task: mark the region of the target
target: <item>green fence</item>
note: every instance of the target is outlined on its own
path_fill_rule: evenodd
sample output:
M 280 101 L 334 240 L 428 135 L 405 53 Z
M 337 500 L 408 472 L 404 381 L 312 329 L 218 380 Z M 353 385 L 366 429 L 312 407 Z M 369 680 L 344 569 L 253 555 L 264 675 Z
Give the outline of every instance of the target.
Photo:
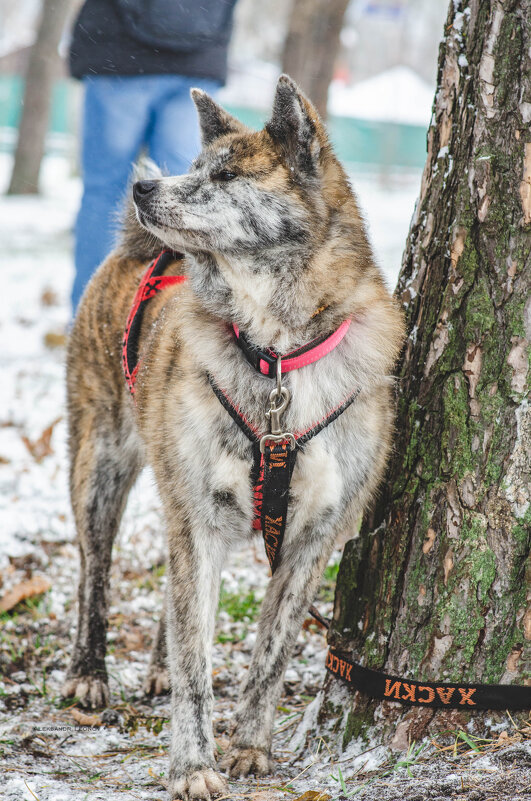
M 19 76 L 12 76 L 0 75 L 0 128 L 17 128 L 21 114 L 23 101 L 23 79 Z M 72 87 L 70 81 L 64 80 L 56 82 L 53 88 L 52 105 L 49 128 L 51 132 L 64 134 L 69 133 L 71 115 L 69 113 L 72 103 Z

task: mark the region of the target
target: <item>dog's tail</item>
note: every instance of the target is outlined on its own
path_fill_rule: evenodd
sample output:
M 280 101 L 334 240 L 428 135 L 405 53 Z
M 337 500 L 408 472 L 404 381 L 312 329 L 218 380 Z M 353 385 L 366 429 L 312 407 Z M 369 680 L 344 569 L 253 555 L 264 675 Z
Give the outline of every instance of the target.
M 144 228 L 138 220 L 133 200 L 132 187 L 135 182 L 141 180 L 147 180 L 162 177 L 163 173 L 153 161 L 145 156 L 141 156 L 139 160 L 133 167 L 133 171 L 120 209 L 117 214 L 117 226 L 118 230 L 117 245 L 118 251 L 127 258 L 136 259 L 143 261 L 151 261 L 164 247 L 164 243 Z

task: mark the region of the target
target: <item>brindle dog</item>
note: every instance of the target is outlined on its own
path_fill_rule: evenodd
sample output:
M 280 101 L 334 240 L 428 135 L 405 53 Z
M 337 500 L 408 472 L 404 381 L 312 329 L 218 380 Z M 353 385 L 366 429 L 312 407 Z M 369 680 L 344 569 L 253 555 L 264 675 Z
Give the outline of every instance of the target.
M 166 621 L 161 620 L 148 678 L 148 691 L 159 692 L 171 684 L 170 792 L 173 798 L 207 799 L 225 790 L 225 781 L 216 770 L 212 727 L 211 646 L 222 569 L 229 550 L 252 537 L 251 444 L 220 403 L 207 380 L 210 374 L 258 431 L 268 431 L 264 413 L 273 383 L 247 363 L 228 324 L 235 323 L 257 346 L 285 354 L 352 319 L 347 335 L 329 356 L 282 377 L 292 396 L 283 420 L 286 431 L 307 430 L 359 387 L 359 396 L 341 416 L 310 441 L 298 457 L 291 484 L 289 512 L 280 561 L 263 602 L 255 650 L 240 694 L 230 748 L 222 765 L 232 777 L 269 771 L 273 722 L 286 664 L 339 531 L 353 529 L 378 487 L 390 447 L 393 420 L 391 371 L 403 337 L 403 321 L 374 261 L 353 192 L 314 107 L 286 75 L 278 83 L 271 120 L 260 133 L 249 130 L 198 89 L 192 91 L 202 130 L 203 150 L 186 175 L 136 182 L 133 191 L 138 221 L 129 220 L 120 245 L 102 265 L 86 289 L 71 335 L 68 356 L 68 392 L 72 500 L 81 551 L 78 633 L 63 693 L 98 708 L 108 701 L 105 645 L 112 545 L 131 485 L 146 461 L 153 467 L 164 511 L 169 554 Z M 185 255 L 171 264 L 166 273 L 188 275 L 189 280 L 157 295 L 148 305 L 141 332 L 141 365 L 134 404 L 125 383 L 121 365 L 121 339 L 135 290 L 149 262 L 164 246 Z

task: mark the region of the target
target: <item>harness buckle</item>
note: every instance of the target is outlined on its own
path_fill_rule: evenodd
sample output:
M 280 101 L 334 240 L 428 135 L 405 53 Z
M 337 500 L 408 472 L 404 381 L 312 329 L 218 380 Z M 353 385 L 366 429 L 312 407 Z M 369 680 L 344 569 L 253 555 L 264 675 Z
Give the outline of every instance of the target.
M 262 437 L 260 441 L 260 452 L 264 455 L 267 442 L 280 443 L 288 441 L 291 450 L 294 450 L 296 446 L 296 442 L 293 433 L 285 432 L 279 435 L 275 435 L 267 434 Z
M 236 341 L 248 362 L 260 373 L 270 378 L 274 378 L 278 360 L 277 356 L 273 356 L 265 350 L 262 350 L 249 341 L 244 332 L 238 330 Z
M 279 443 L 287 440 L 292 450 L 296 448 L 296 441 L 294 435 L 289 432 L 283 432 L 280 423 L 280 417 L 284 412 L 288 406 L 291 398 L 289 390 L 281 384 L 281 359 L 279 355 L 277 361 L 276 386 L 271 392 L 269 398 L 269 407 L 266 412 L 265 415 L 269 423 L 270 432 L 264 435 L 260 440 L 260 453 L 265 453 L 266 442 L 270 442 Z
M 276 357 L 273 357 L 265 351 L 261 351 L 257 359 L 258 364 L 257 368 L 262 374 L 270 378 L 275 378 L 275 369 L 280 361 L 280 356 Z M 268 372 L 264 372 L 264 364 L 266 364 L 268 368 Z

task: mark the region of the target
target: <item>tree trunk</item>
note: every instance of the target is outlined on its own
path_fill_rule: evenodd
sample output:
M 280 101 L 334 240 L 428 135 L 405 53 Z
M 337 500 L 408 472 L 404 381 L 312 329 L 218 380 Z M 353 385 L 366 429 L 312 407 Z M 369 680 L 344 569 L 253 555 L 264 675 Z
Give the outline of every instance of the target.
M 328 88 L 333 75 L 334 65 L 339 47 L 341 30 L 344 16 L 349 0 L 293 0 L 289 23 L 289 28 L 284 47 L 282 62 L 282 69 L 294 79 L 311 99 L 322 117 L 326 118 Z
M 45 139 L 47 133 L 53 83 L 59 72 L 60 61 L 58 46 L 65 21 L 71 4 L 69 0 L 43 0 L 41 16 L 36 40 L 31 51 L 26 78 L 22 114 L 18 132 L 18 138 L 13 169 L 8 194 L 38 194 L 38 184 L 41 161 L 44 153 Z
M 529 124 L 531 117 L 531 0 L 452 0 L 440 54 L 434 114 L 428 134 L 428 155 L 396 292 L 405 307 L 409 336 L 398 367 L 396 448 L 377 505 L 364 521 L 359 537 L 347 544 L 338 575 L 331 643 L 367 666 L 410 679 L 488 683 L 525 683 L 528 674 L 531 609 L 526 607 L 526 569 L 531 537 L 531 418 L 527 350 L 531 334 L 531 141 Z M 321 714 L 342 714 L 337 726 L 345 745 L 353 736 L 369 736 L 401 748 L 426 732 L 463 726 L 470 718 L 477 732 L 486 731 L 486 721 L 496 715 L 410 708 L 340 691 L 337 678 L 329 678 Z

